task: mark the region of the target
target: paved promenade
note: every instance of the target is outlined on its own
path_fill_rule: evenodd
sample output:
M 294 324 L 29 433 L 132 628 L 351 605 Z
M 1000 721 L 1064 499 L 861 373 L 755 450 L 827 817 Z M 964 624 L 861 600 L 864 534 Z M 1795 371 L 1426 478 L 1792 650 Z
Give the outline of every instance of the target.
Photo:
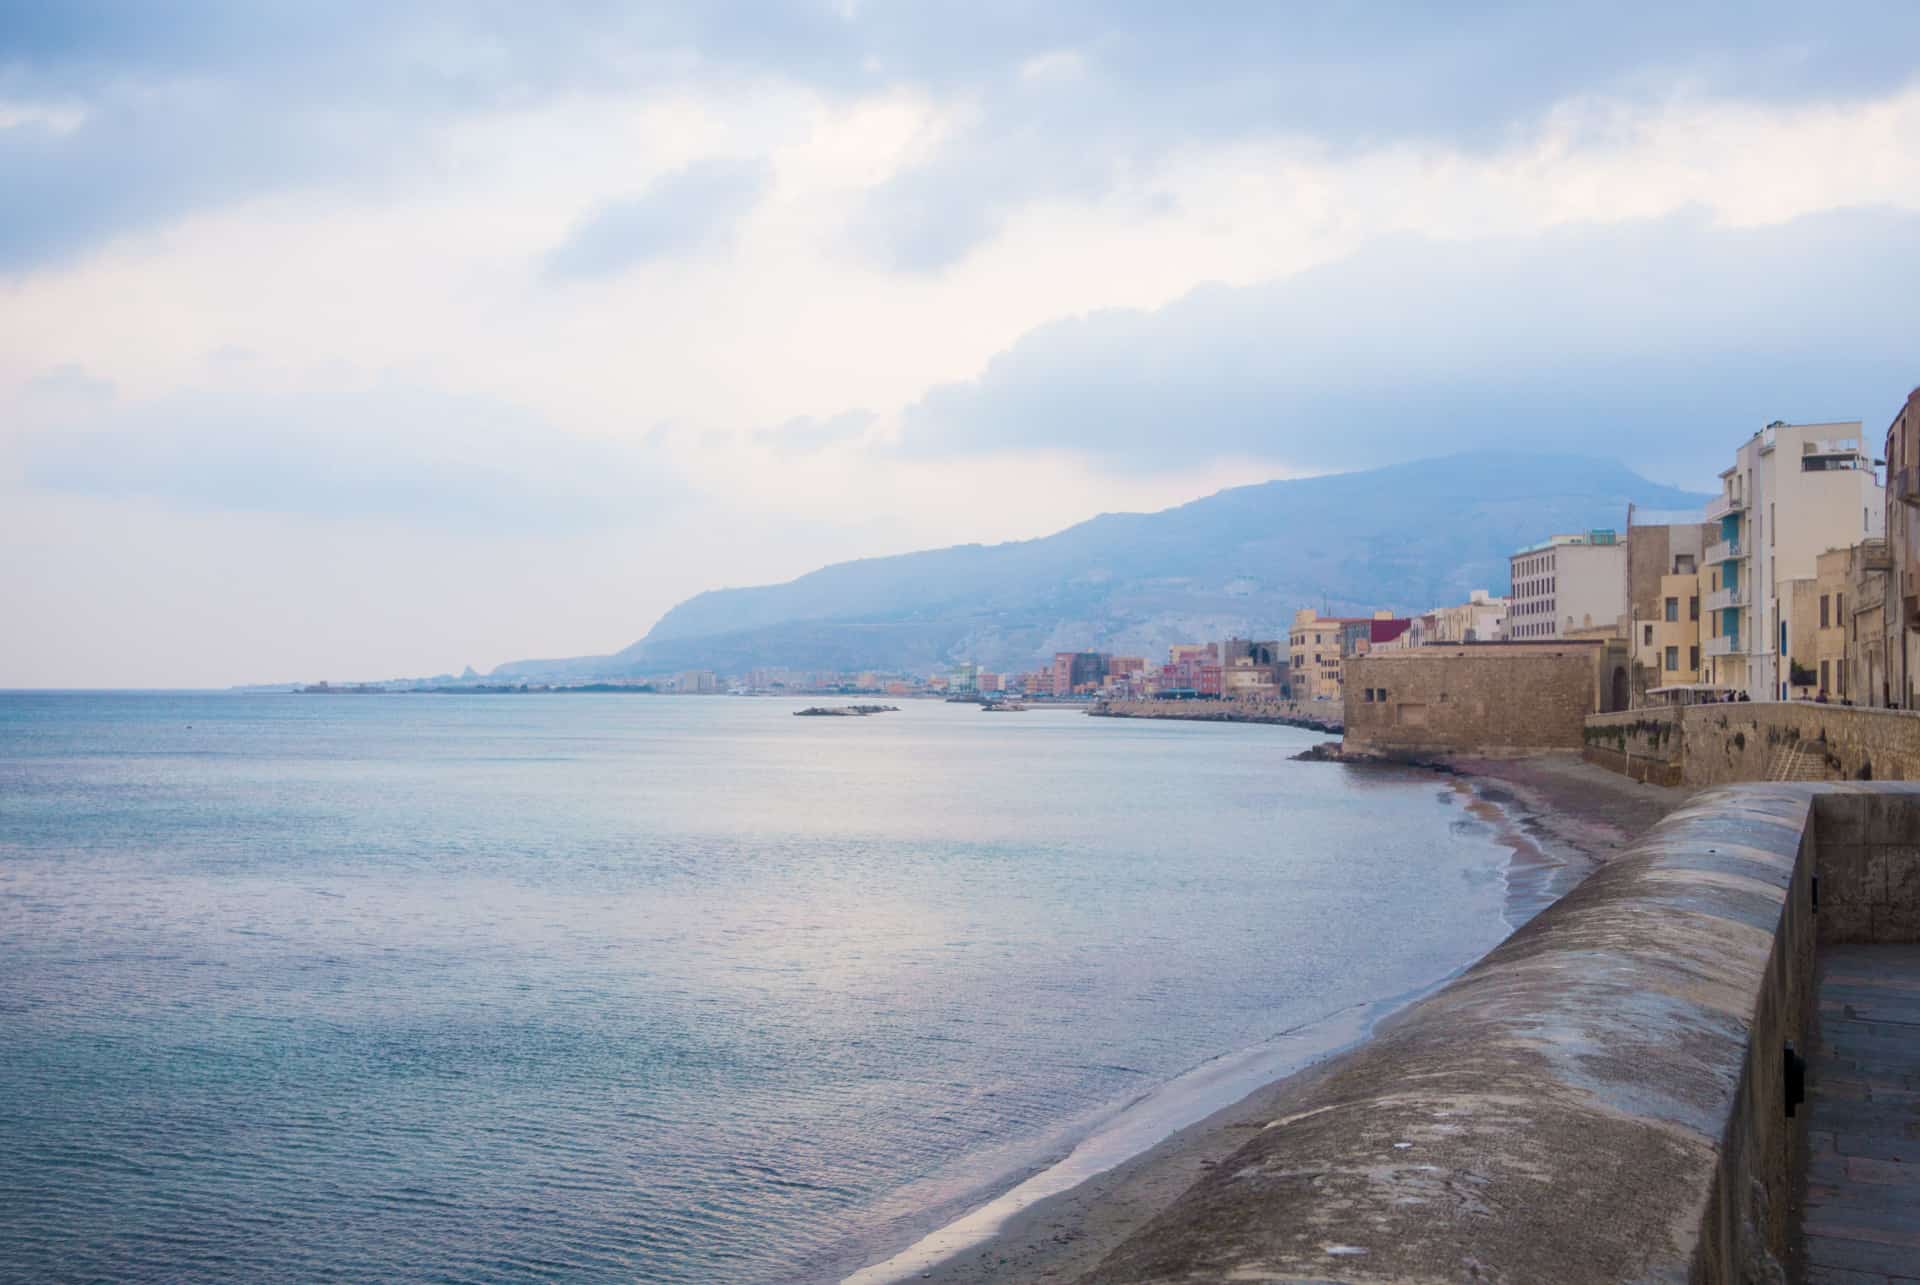
M 1810 1159 L 1803 1222 L 1804 1261 L 1809 1285 L 1876 1285 L 1890 1281 L 1920 1281 L 1920 945 L 1835 946 L 1820 949 L 1818 998 L 1821 1041 L 1810 1061 L 1808 1077 Z

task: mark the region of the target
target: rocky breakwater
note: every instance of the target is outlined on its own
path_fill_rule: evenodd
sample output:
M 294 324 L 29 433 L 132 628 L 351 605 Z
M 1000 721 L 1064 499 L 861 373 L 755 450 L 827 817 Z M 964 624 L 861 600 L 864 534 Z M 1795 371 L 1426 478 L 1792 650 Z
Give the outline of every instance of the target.
M 1333 709 L 1319 709 L 1297 703 L 1259 700 L 1105 700 L 1095 702 L 1086 712 L 1099 717 L 1132 718 L 1287 725 L 1341 736 L 1344 729 L 1339 713 Z
M 860 717 L 889 712 L 898 712 L 898 707 L 886 705 L 849 705 L 836 707 L 814 706 L 794 711 L 795 716 Z

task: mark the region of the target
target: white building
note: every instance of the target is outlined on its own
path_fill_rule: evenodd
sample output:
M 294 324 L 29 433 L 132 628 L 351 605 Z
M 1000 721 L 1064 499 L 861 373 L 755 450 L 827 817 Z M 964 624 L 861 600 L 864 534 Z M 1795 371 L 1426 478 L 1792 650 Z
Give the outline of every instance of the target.
M 1426 629 L 1422 643 L 1455 643 L 1500 641 L 1505 638 L 1509 604 L 1507 598 L 1491 596 L 1486 589 L 1471 590 L 1468 603 L 1436 608 L 1427 614 L 1432 623 Z
M 1705 549 L 1704 562 L 1707 619 L 1702 641 L 1713 682 L 1744 689 L 1752 699 L 1785 699 L 1790 681 L 1790 607 L 1794 582 L 1815 580 L 1819 555 L 1885 535 L 1884 491 L 1871 456 L 1862 450 L 1860 422 L 1793 425 L 1775 421 L 1739 447 L 1734 465 L 1721 474 L 1722 495 L 1706 509 L 1709 521 L 1719 522 L 1719 541 Z
M 1568 637 L 1577 631 L 1599 628 L 1617 629 L 1627 610 L 1627 549 L 1612 530 L 1595 530 L 1575 535 L 1554 535 L 1548 540 L 1516 552 L 1510 559 L 1512 589 L 1507 613 L 1505 638 L 1524 642 Z

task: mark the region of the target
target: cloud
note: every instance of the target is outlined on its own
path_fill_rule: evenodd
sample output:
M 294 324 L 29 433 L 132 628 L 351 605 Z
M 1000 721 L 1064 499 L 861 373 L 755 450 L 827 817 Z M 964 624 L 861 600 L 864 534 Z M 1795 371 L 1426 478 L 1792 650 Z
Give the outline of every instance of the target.
M 983 241 L 1023 202 L 1106 184 L 1188 142 L 1306 134 L 1340 147 L 1408 138 L 1496 143 L 1561 102 L 1599 96 L 1642 102 L 1681 92 L 1753 102 L 1867 99 L 1911 80 L 1920 9 L 1902 0 L 1868 0 L 1818 9 L 1784 0 L 1743 5 L 1737 23 L 1714 5 L 1474 7 L 1381 4 L 1322 13 L 1254 3 L 1195 10 L 1149 3 L 1028 5 L 994 0 L 944 12 L 890 4 L 844 8 L 808 0 L 608 6 L 595 0 L 478 8 L 436 0 L 290 7 L 223 0 L 160 6 L 136 0 L 0 1 L 0 271 L 24 272 L 200 210 L 291 190 L 433 177 L 442 128 L 474 114 L 589 95 L 683 92 L 722 98 L 755 81 L 781 82 L 842 99 L 906 88 L 972 106 L 976 120 L 895 185 L 875 193 L 859 236 L 880 261 L 916 271 L 948 266 Z M 623 244 L 622 210 L 607 210 L 607 238 Z
M 659 179 L 635 198 L 607 203 L 583 217 L 545 261 L 548 275 L 558 278 L 599 277 L 616 274 L 643 262 L 694 249 L 724 244 L 763 194 L 771 174 L 763 162 L 711 158 Z
M 818 451 L 832 446 L 856 443 L 863 440 L 877 417 L 865 410 L 852 410 L 822 419 L 811 416 L 797 416 L 773 428 L 759 430 L 752 435 L 754 444 L 779 451 L 801 453 Z
M 1920 215 L 1847 211 L 1759 229 L 1719 228 L 1697 214 L 1607 227 L 1578 227 L 1510 241 L 1446 243 L 1411 237 L 1387 241 L 1327 267 L 1253 287 L 1207 286 L 1160 310 L 1110 310 L 1037 328 L 991 361 L 977 379 L 935 388 L 902 415 L 902 450 L 933 457 L 995 451 L 1076 450 L 1112 469 L 1145 472 L 1185 461 L 1241 455 L 1323 470 L 1528 441 L 1645 464 L 1697 481 L 1738 438 L 1770 419 L 1865 418 L 1871 430 L 1913 381 L 1917 357 L 1901 311 L 1920 289 Z
M 274 393 L 196 390 L 147 402 L 94 402 L 84 412 L 42 416 L 11 441 L 25 489 L 42 494 L 157 501 L 187 511 L 273 514 L 344 522 L 373 519 L 449 529 L 553 533 L 652 524 L 675 507 L 684 488 L 667 455 L 620 443 L 588 441 L 558 433 L 535 417 L 499 402 L 389 381 L 354 389 L 304 389 Z

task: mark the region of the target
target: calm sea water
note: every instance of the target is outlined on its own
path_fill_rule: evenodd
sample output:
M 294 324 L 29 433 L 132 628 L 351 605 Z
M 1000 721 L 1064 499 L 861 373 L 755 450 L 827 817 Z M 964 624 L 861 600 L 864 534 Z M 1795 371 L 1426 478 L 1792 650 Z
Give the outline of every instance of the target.
M 127 1278 L 766 1281 L 819 1278 L 898 1248 L 930 1209 L 955 1212 L 1159 1083 L 1302 1022 L 1434 981 L 1501 938 L 1504 850 L 1433 781 L 1288 761 L 1312 736 L 1287 729 L 1101 720 L 1053 710 L 1001 716 L 930 702 L 868 720 L 791 718 L 792 701 L 612 696 L 340 696 L 0 695 L 0 1269 L 7 1279 Z

